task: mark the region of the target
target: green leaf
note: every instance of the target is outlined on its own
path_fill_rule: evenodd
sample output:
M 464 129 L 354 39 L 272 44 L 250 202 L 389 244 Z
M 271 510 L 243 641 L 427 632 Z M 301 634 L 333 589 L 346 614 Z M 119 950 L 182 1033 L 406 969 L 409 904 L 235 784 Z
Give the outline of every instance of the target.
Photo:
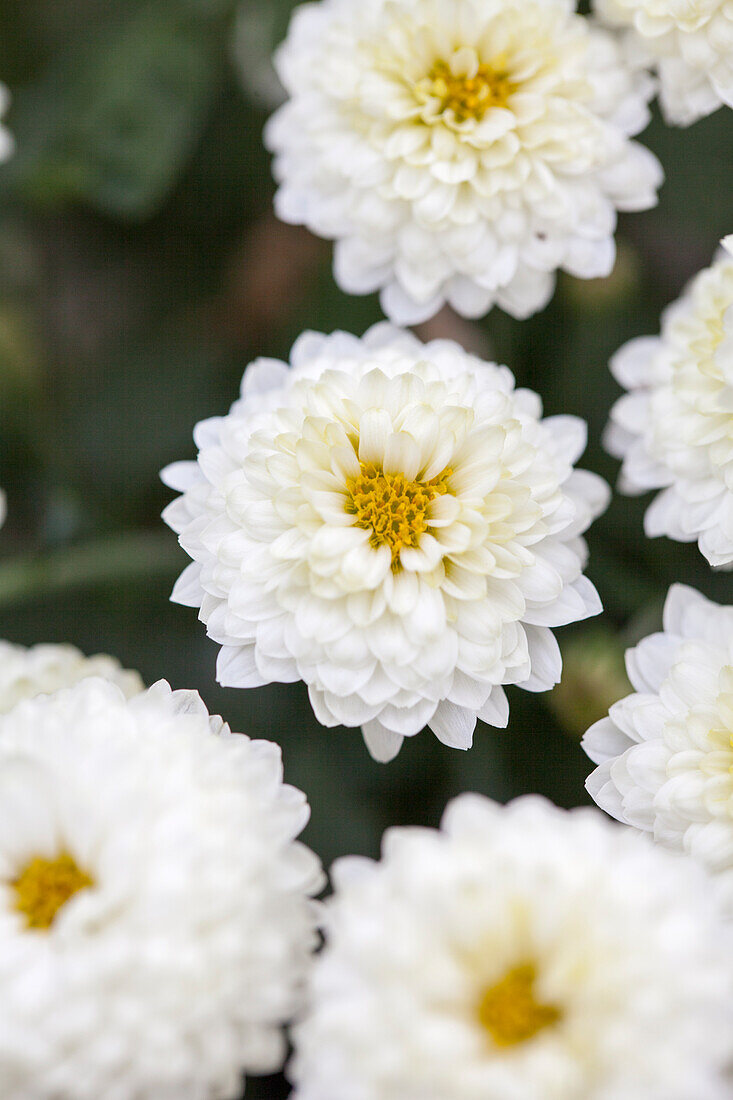
M 122 533 L 32 556 L 13 557 L 0 561 L 0 608 L 39 598 L 45 599 L 67 590 L 75 591 L 102 586 L 118 590 L 122 583 L 142 580 L 160 583 L 173 576 L 181 564 L 182 556 L 175 539 L 164 533 L 142 531 Z
M 124 17 L 92 29 L 79 44 L 59 56 L 33 85 L 16 92 L 12 123 L 19 152 L 6 174 L 24 196 L 40 203 L 57 206 L 69 201 L 85 201 L 112 215 L 142 219 L 160 207 L 197 144 L 225 64 L 224 37 L 227 31 L 226 6 L 222 3 L 180 5 L 172 0 L 156 0 L 140 9 L 128 9 Z

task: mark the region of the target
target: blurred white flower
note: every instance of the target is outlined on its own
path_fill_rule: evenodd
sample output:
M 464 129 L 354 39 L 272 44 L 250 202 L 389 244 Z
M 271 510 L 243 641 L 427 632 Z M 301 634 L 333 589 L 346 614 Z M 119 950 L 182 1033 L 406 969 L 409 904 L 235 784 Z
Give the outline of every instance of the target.
M 210 718 L 196 692 L 173 692 L 163 682 L 127 701 L 117 685 L 90 678 L 72 688 L 23 702 L 0 720 L 0 1096 L 9 1100 L 230 1100 L 241 1091 L 241 1074 L 279 1069 L 286 1051 L 280 1028 L 296 1007 L 315 938 L 313 893 L 322 883 L 316 856 L 294 840 L 307 821 L 308 807 L 303 794 L 283 784 L 279 747 L 232 734 L 219 718 Z
M 730 1052 L 731 1002 L 730 933 L 721 920 L 709 880 L 694 862 L 662 851 L 631 831 L 622 831 L 592 810 L 563 811 L 534 796 L 503 808 L 477 795 L 463 795 L 448 807 L 441 830 L 393 829 L 386 834 L 381 863 L 355 858 L 337 861 L 333 874 L 335 893 L 326 910 L 326 947 L 314 966 L 307 1015 L 295 1029 L 294 1100 L 578 1100 L 720 1100 L 731 1095 L 720 1076 Z
M 595 11 L 609 26 L 624 30 L 629 57 L 632 63 L 653 66 L 659 74 L 661 107 L 668 123 L 687 126 L 724 105 L 733 106 L 733 21 L 729 0 L 594 0 Z
M 649 636 L 627 653 L 628 675 L 636 692 L 610 707 L 609 716 L 590 727 L 582 743 L 588 755 L 598 766 L 587 781 L 587 788 L 598 805 L 619 820 L 653 834 L 654 839 L 668 847 L 685 851 L 700 860 L 718 876 L 733 913 L 733 606 L 718 606 L 687 586 L 675 585 L 669 590 L 664 611 L 664 632 Z
M 733 237 L 727 237 L 724 249 L 711 267 L 698 274 L 679 300 L 663 314 L 661 336 L 637 338 L 624 345 L 611 362 L 611 370 L 620 384 L 630 391 L 615 404 L 605 439 L 609 452 L 624 460 L 619 488 L 630 495 L 662 488 L 644 516 L 647 537 L 664 535 L 682 542 L 696 541 L 711 566 L 733 568 Z
M 21 700 L 69 687 L 88 677 L 100 677 L 116 684 L 128 698 L 144 690 L 144 683 L 137 672 L 123 669 L 115 658 L 105 655 L 87 657 L 72 645 L 42 644 L 27 648 L 0 640 L 0 714 L 8 712 Z
M 381 290 L 384 313 L 399 324 L 412 324 L 434 315 L 445 301 L 464 316 L 479 317 L 496 304 L 519 318 L 543 308 L 552 296 L 557 268 L 587 279 L 608 275 L 613 266 L 616 210 L 642 210 L 654 206 L 663 171 L 653 154 L 628 138 L 645 128 L 653 85 L 646 73 L 628 67 L 613 36 L 576 14 L 574 0 L 323 0 L 296 8 L 287 38 L 276 55 L 276 69 L 291 98 L 269 121 L 264 140 L 275 154 L 276 211 L 283 220 L 308 226 L 315 233 L 335 240 L 335 278 L 343 290 L 356 295 Z
M 184 493 L 163 515 L 195 562 L 181 576 L 172 599 L 199 608 L 210 636 L 222 646 L 217 672 L 224 686 L 252 687 L 273 681 L 306 681 L 315 713 L 324 725 L 362 726 L 367 745 L 377 760 L 392 759 L 404 739 L 428 725 L 445 745 L 469 748 L 477 716 L 493 725 L 506 726 L 509 708 L 501 684 L 517 683 L 532 691 L 548 690 L 560 679 L 561 657 L 551 628 L 596 614 L 602 609 L 594 586 L 582 575 L 587 551 L 581 535 L 607 503 L 609 489 L 597 475 L 572 469 L 586 442 L 585 423 L 567 415 L 541 421 L 541 400 L 530 390 L 516 390 L 510 370 L 478 360 L 451 341 L 422 342 L 383 323 L 364 336 L 304 334 L 292 350 L 292 368 L 272 360 L 258 360 L 245 373 L 241 397 L 227 417 L 198 425 L 195 437 L 200 450 L 198 462 L 177 463 L 162 473 L 167 484 Z
M 0 488 L 0 528 L 3 525 L 7 516 L 7 500 L 5 492 Z
M 14 150 L 15 144 L 11 134 L 4 126 L 0 125 L 0 163 L 10 157 Z M 2 118 L 7 111 L 10 101 L 10 96 L 8 90 L 4 84 L 0 83 L 0 118 Z

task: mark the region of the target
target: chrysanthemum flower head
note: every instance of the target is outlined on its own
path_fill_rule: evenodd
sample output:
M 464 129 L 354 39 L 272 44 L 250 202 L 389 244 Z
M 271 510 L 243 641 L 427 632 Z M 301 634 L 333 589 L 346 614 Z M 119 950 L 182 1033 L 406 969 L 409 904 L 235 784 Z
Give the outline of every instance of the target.
M 558 268 L 587 279 L 608 274 L 613 266 L 616 211 L 653 207 L 662 175 L 657 159 L 629 138 L 647 125 L 650 78 L 624 63 L 614 38 L 576 14 L 574 0 L 323 0 L 297 8 L 286 40 L 276 57 L 278 72 L 291 98 L 270 120 L 266 133 L 279 186 L 275 206 L 280 217 L 335 240 L 335 277 L 344 291 L 358 294 L 381 290 L 383 311 L 394 321 L 408 325 L 432 316 L 446 300 L 463 316 L 481 316 L 496 304 L 518 317 L 526 317 L 549 302 Z
M 0 1095 L 7 1100 L 230 1100 L 241 1091 L 242 1073 L 277 1070 L 285 1053 L 280 1028 L 297 1006 L 316 936 L 312 894 L 321 885 L 317 858 L 295 840 L 309 816 L 304 795 L 283 784 L 279 748 L 232 734 L 219 718 L 211 718 L 195 692 L 173 692 L 163 682 L 127 701 L 118 686 L 94 677 L 55 694 L 24 701 L 0 719 Z
M 661 106 L 668 123 L 686 126 L 718 109 L 722 105 L 733 106 L 733 21 L 728 0 L 594 0 L 595 12 L 610 26 L 624 30 L 629 59 L 634 64 L 642 63 L 654 67 L 659 76 Z
M 607 716 L 589 729 L 582 743 L 588 755 L 598 766 L 586 782 L 590 794 L 603 809 L 623 822 L 652 834 L 655 840 L 668 847 L 685 851 L 701 861 L 717 876 L 733 914 L 733 607 L 716 605 L 689 587 L 676 585 L 670 589 L 665 605 L 663 632 L 649 636 L 627 653 L 627 668 L 635 692 L 614 705 Z
M 580 536 L 608 500 L 604 481 L 571 465 L 585 447 L 585 424 L 572 416 L 541 419 L 538 395 L 516 388 L 509 369 L 483 362 L 447 340 L 423 345 L 414 336 L 381 324 L 360 340 L 347 334 L 302 336 L 292 351 L 292 365 L 260 359 L 245 372 L 242 397 L 226 417 L 197 427 L 198 461 L 168 467 L 163 480 L 183 493 L 163 514 L 194 561 L 178 581 L 173 599 L 200 608 L 210 636 L 222 646 L 217 677 L 226 686 L 251 687 L 274 681 L 306 681 L 317 718 L 325 725 L 361 726 L 370 750 L 379 760 L 394 757 L 402 741 L 428 725 L 445 744 L 467 749 L 478 717 L 505 726 L 509 712 L 502 685 L 514 682 L 534 691 L 549 689 L 560 677 L 560 653 L 550 628 L 595 614 L 601 609 L 594 587 L 582 574 L 587 550 Z
M 615 377 L 629 392 L 614 405 L 605 441 L 610 452 L 624 460 L 619 488 L 630 494 L 662 488 L 645 515 L 645 533 L 650 537 L 664 535 L 682 542 L 696 541 L 712 567 L 733 567 L 733 237 L 727 237 L 720 255 L 710 268 L 697 275 L 680 299 L 665 312 L 660 336 L 634 339 L 623 347 L 610 363 Z
M 381 862 L 353 858 L 336 862 L 325 924 L 326 945 L 313 970 L 307 1016 L 295 1029 L 294 1100 L 593 1100 L 722 1100 L 730 1095 L 722 1075 L 730 1050 L 731 1011 L 730 930 L 725 928 L 709 881 L 700 867 L 604 820 L 595 810 L 563 811 L 534 796 L 502 807 L 476 795 L 463 795 L 448 807 L 441 830 L 392 829 L 386 835 Z
M 87 657 L 73 646 L 66 644 L 40 644 L 28 648 L 0 640 L 0 714 L 8 712 L 21 700 L 69 687 L 88 677 L 100 677 L 116 684 L 128 698 L 144 690 L 143 680 L 136 671 L 123 669 L 115 658 L 103 654 Z

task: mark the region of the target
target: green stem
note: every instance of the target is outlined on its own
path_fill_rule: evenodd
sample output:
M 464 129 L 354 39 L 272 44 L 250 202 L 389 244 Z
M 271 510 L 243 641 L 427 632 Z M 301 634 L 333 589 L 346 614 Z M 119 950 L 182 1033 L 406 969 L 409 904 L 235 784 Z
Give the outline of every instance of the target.
M 173 536 L 162 533 L 138 532 L 98 538 L 84 543 L 22 558 L 16 557 L 0 562 L 0 607 L 79 588 L 116 585 L 132 581 L 171 577 L 183 564 L 181 552 Z

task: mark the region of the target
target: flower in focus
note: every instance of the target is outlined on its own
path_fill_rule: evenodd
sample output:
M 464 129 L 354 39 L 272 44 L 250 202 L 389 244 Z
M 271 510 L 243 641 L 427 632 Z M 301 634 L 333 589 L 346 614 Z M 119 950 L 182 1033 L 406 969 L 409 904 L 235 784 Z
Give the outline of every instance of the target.
M 295 1058 L 291 1068 L 296 1100 L 615 1100 L 722 1100 L 730 1095 L 721 1075 L 730 1052 L 731 1002 L 730 943 L 709 880 L 695 863 L 656 848 L 631 831 L 622 831 L 592 810 L 561 811 L 539 797 L 523 798 L 503 808 L 478 795 L 462 795 L 448 807 L 441 830 L 392 828 L 386 835 L 381 863 L 353 858 L 337 861 L 333 874 L 335 896 L 326 906 L 326 947 L 313 968 L 308 1013 L 294 1031 Z
M 334 271 L 339 286 L 352 295 L 381 290 L 384 313 L 399 324 L 413 324 L 433 316 L 445 301 L 464 316 L 481 317 L 496 303 L 516 317 L 526 317 L 548 304 L 559 268 L 584 279 L 608 275 L 613 266 L 616 211 L 652 208 L 663 174 L 650 151 L 628 139 L 646 126 L 653 87 L 648 75 L 628 67 L 613 36 L 578 15 L 571 0 L 325 0 L 298 7 L 275 64 L 290 99 L 271 119 L 264 136 L 275 157 L 278 216 L 336 241 Z
M 635 692 L 609 708 L 609 716 L 591 726 L 582 743 L 589 757 L 598 765 L 587 781 L 587 788 L 598 805 L 619 820 L 654 835 L 654 839 L 672 849 L 683 850 L 703 862 L 718 877 L 733 913 L 733 607 L 716 605 L 689 587 L 676 585 L 670 589 L 664 608 L 664 632 L 649 636 L 627 653 L 627 668 Z
M 309 896 L 321 886 L 318 859 L 294 839 L 307 821 L 308 806 L 302 793 L 283 785 L 279 748 L 232 734 L 219 718 L 211 718 L 196 692 L 174 692 L 163 682 L 127 701 L 117 685 L 90 678 L 69 689 L 22 702 L 0 720 L 0 1088 L 4 1100 L 229 1100 L 241 1090 L 241 1074 L 279 1069 L 285 1052 L 280 1026 L 295 1010 L 315 939 L 315 912 Z
M 88 677 L 100 677 L 116 684 L 128 699 L 144 690 L 144 683 L 137 672 L 123 669 L 115 658 L 105 655 L 86 657 L 72 645 L 42 644 L 28 648 L 0 640 L 0 714 L 7 713 L 21 700 L 69 687 Z
M 469 748 L 477 716 L 494 726 L 508 723 L 508 707 L 502 685 L 516 683 L 532 691 L 548 690 L 560 679 L 561 657 L 551 628 L 599 613 L 598 593 L 583 575 L 587 547 L 580 536 L 608 502 L 607 485 L 594 474 L 572 468 L 585 446 L 585 423 L 568 415 L 541 420 L 541 402 L 534 392 L 516 389 L 509 369 L 481 361 L 450 341 L 422 342 L 383 323 L 364 336 L 304 334 L 292 350 L 292 370 L 280 362 L 259 359 L 245 374 L 241 398 L 226 417 L 197 426 L 198 462 L 176 463 L 162 473 L 166 483 L 184 494 L 163 513 L 193 561 L 178 581 L 172 599 L 198 608 L 210 636 L 222 646 L 217 670 L 220 683 L 237 688 L 303 679 L 317 717 L 324 725 L 361 726 L 369 749 L 381 761 L 394 757 L 404 739 L 428 725 L 447 746 Z
M 620 489 L 631 494 L 662 488 L 644 516 L 647 537 L 664 535 L 682 542 L 696 541 L 711 566 L 733 568 L 733 237 L 727 237 L 724 250 L 712 266 L 697 275 L 680 299 L 665 312 L 660 336 L 636 338 L 621 348 L 611 363 L 612 373 L 629 392 L 614 405 L 606 438 L 607 450 L 623 460 Z
M 668 123 L 686 126 L 718 109 L 723 103 L 733 107 L 733 18 L 727 0 L 594 0 L 595 11 L 610 27 L 622 29 L 625 33 L 629 56 L 634 64 L 643 63 L 654 67 L 659 74 L 661 107 Z

